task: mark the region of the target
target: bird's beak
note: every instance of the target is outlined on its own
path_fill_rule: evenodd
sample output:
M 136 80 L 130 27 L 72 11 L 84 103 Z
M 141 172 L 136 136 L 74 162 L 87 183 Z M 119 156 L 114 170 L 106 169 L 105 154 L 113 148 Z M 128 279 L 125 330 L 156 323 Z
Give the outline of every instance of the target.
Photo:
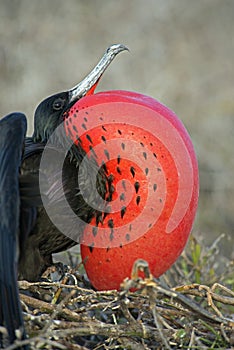
M 72 102 L 77 100 L 87 95 L 93 94 L 96 87 L 100 79 L 104 72 L 113 60 L 119 53 L 128 49 L 127 47 L 121 44 L 117 44 L 110 46 L 106 51 L 101 59 L 91 72 L 79 83 L 67 92 L 69 92 L 69 102 Z

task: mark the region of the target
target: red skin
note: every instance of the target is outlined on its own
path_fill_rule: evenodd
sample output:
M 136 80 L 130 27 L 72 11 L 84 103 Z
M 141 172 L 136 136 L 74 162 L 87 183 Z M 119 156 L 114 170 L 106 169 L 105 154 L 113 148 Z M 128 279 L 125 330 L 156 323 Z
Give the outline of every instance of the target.
M 76 102 L 69 112 L 67 131 L 75 142 L 76 136 L 73 126 L 74 124 L 82 141 L 82 146 L 88 153 L 91 145 L 95 151 L 98 164 L 106 163 L 108 174 L 114 176 L 113 184 L 115 189 L 112 200 L 109 204 L 110 208 L 118 211 L 107 215 L 103 222 L 99 224 L 97 234 L 93 235 L 91 225 L 96 226 L 94 219 L 87 227 L 81 241 L 81 254 L 88 277 L 95 288 L 99 290 L 118 289 L 124 278 L 129 277 L 135 260 L 141 258 L 148 262 L 151 272 L 156 277 L 162 275 L 178 258 L 185 246 L 193 224 L 197 208 L 199 187 L 198 170 L 197 160 L 191 140 L 182 123 L 172 111 L 154 99 L 137 93 L 126 91 L 109 91 L 87 96 Z M 121 216 L 120 208 L 127 207 L 125 213 Z M 137 182 L 141 185 L 137 190 L 133 185 Z M 108 150 L 110 160 L 108 160 L 105 150 Z M 129 169 L 134 165 L 134 175 Z M 114 224 L 113 230 L 110 226 L 110 219 Z M 87 138 L 87 134 L 91 137 L 92 142 Z M 125 189 L 122 180 L 126 180 Z

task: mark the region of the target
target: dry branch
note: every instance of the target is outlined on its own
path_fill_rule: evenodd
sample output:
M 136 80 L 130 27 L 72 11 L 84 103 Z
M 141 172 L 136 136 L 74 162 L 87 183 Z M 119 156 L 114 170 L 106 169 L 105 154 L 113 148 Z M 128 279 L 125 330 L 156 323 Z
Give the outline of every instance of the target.
M 175 349 L 182 347 L 190 349 L 197 347 L 208 349 L 231 347 L 233 343 L 234 321 L 231 317 L 232 313 L 225 315 L 220 305 L 234 307 L 234 293 L 228 288 L 217 283 L 210 287 L 198 283 L 170 288 L 156 280 L 151 275 L 146 262 L 139 260 L 134 267 L 131 279 L 127 279 L 123 282 L 121 291 L 107 291 L 97 292 L 92 289 L 77 285 L 69 285 L 51 282 L 41 282 L 31 283 L 24 281 L 19 282 L 26 326 L 30 337 L 26 342 L 30 343 L 32 349 L 80 349 L 84 350 L 93 349 L 154 349 Z M 50 293 L 50 302 L 37 299 L 43 297 L 45 292 L 47 298 Z M 138 273 L 142 269 L 145 273 L 146 279 L 139 278 Z M 16 345 L 11 345 L 7 350 L 16 349 Z M 57 304 L 53 304 L 55 300 L 59 300 Z M 137 292 L 130 292 L 135 288 Z

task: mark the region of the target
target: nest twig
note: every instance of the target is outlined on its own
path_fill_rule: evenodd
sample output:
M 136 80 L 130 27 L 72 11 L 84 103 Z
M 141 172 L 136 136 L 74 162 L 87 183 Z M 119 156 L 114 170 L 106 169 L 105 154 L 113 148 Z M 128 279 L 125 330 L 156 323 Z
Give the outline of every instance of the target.
M 91 349 L 140 349 L 226 349 L 234 347 L 234 291 L 226 285 L 216 282 L 222 279 L 217 277 L 215 282 L 208 285 L 202 283 L 202 277 L 213 276 L 207 266 L 213 262 L 206 258 L 215 259 L 214 254 L 202 253 L 193 238 L 192 243 L 194 250 L 189 256 L 185 253 L 163 279 L 157 280 L 151 275 L 147 262 L 140 260 L 136 261 L 133 267 L 131 278 L 123 280 L 120 291 L 96 291 L 92 289 L 91 285 L 78 274 L 76 269 L 70 270 L 60 282 L 40 282 L 30 283 L 26 281 L 20 281 L 19 284 L 26 328 L 29 337 L 26 341 L 17 342 L 6 349 L 9 350 L 16 349 L 19 344 L 29 343 L 32 349 L 80 349 L 84 350 Z M 176 287 L 169 287 L 171 279 L 175 280 L 175 276 L 188 283 L 188 276 L 197 283 L 176 284 Z M 230 272 L 232 268 L 226 269 L 230 286 L 234 285 Z M 139 277 L 139 271 L 143 271 L 145 278 Z M 193 276 L 191 270 L 195 271 Z

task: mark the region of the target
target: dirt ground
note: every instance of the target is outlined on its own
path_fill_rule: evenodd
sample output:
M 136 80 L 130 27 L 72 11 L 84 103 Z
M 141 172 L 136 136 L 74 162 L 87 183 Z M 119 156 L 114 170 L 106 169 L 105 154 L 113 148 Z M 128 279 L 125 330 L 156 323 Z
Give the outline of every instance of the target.
M 123 43 L 129 47 L 130 53 L 122 54 L 108 70 L 99 86 L 99 90 L 118 89 L 133 90 L 155 97 L 175 111 L 189 130 L 198 156 L 200 171 L 200 201 L 194 231 L 198 235 L 202 235 L 209 243 L 223 231 L 229 235 L 223 245 L 226 254 L 231 254 L 233 250 L 234 214 L 234 181 L 232 175 L 234 171 L 234 71 L 233 67 L 234 47 L 234 0 L 149 0 L 145 1 L 137 0 L 104 0 L 90 1 L 72 0 L 68 1 L 56 0 L 17 0 L 1 0 L 0 5 L 0 97 L 1 117 L 12 111 L 24 111 L 28 118 L 28 133 L 32 133 L 34 108 L 46 96 L 73 86 L 86 75 L 101 56 L 106 47 L 113 43 Z

